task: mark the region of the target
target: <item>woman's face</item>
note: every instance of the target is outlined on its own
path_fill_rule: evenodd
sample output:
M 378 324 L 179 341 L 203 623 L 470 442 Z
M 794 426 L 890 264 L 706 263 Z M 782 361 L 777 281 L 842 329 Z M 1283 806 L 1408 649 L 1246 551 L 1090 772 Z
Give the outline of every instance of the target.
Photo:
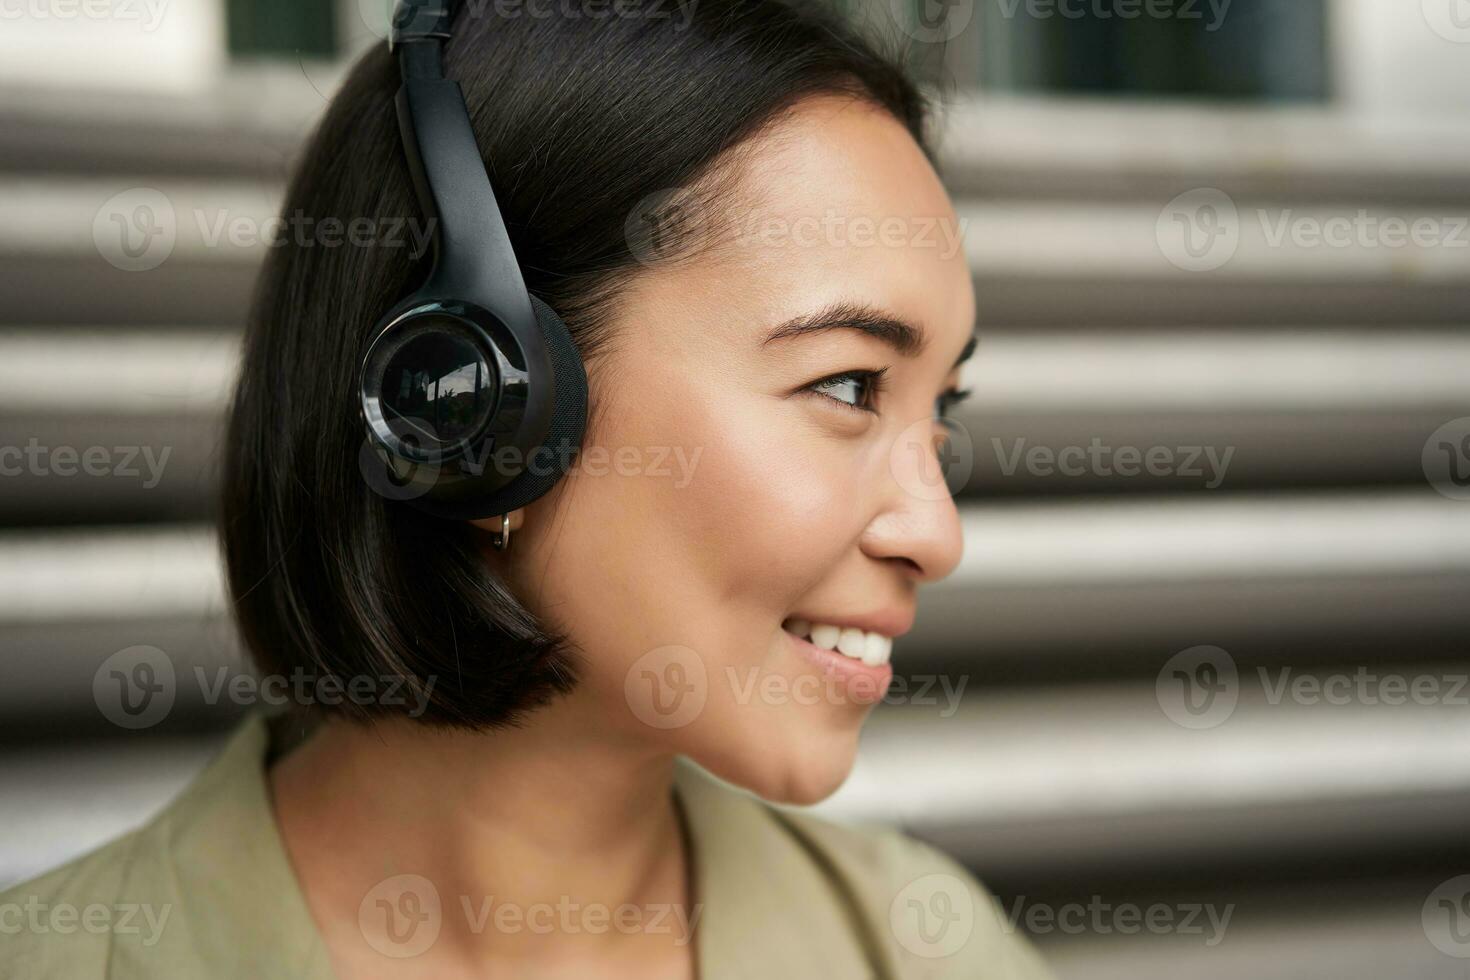
M 757 199 L 725 226 L 717 247 L 691 263 L 651 264 L 618 305 L 613 348 L 589 366 L 596 419 L 576 467 L 554 492 L 527 508 L 510 552 L 489 555 L 531 609 L 568 634 L 586 659 L 582 683 L 570 698 L 579 726 L 611 739 L 687 755 L 717 775 L 775 801 L 810 804 L 834 792 L 851 769 L 861 725 L 891 677 L 883 640 L 911 629 L 918 583 L 942 579 L 956 567 L 963 549 L 958 515 L 938 467 L 936 399 L 959 383 L 958 360 L 971 344 L 976 303 L 955 213 L 940 180 L 900 122 L 860 101 L 824 97 L 805 102 L 778 133 L 753 149 L 745 172 Z M 780 325 L 818 325 L 823 312 L 867 310 L 869 330 L 830 326 L 770 339 Z M 870 661 L 823 649 L 834 630 L 818 630 L 811 644 L 787 630 L 794 619 L 880 634 L 837 633 L 840 645 Z M 881 392 L 860 376 L 827 380 L 845 373 L 882 370 Z M 884 318 L 912 325 L 918 336 L 906 337 Z M 902 640 L 893 656 L 902 670 Z

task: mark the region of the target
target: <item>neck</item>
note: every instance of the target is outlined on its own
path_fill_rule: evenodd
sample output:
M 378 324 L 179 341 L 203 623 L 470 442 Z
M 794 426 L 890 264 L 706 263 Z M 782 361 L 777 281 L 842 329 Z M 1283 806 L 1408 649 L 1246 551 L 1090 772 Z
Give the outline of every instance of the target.
M 420 875 L 432 884 L 442 908 L 442 928 L 434 950 L 474 962 L 525 961 L 571 943 L 606 954 L 638 934 L 616 927 L 619 908 L 633 905 L 647 922 L 664 911 L 669 922 L 689 921 L 688 863 L 673 794 L 674 757 L 581 724 L 570 697 L 533 713 L 522 726 L 480 734 L 430 728 L 402 718 L 365 727 L 331 719 L 271 769 L 270 782 L 282 836 L 324 937 L 360 942 L 359 908 L 367 894 L 395 875 Z

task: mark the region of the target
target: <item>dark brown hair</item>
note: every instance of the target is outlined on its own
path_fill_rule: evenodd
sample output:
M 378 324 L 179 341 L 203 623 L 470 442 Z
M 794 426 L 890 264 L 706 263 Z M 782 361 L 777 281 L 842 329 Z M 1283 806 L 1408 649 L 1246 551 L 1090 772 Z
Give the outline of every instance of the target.
M 257 668 L 269 675 L 371 679 L 369 699 L 343 698 L 337 709 L 359 718 L 404 710 L 428 722 L 480 729 L 514 723 L 520 713 L 572 688 L 577 660 L 565 636 L 549 632 L 485 565 L 479 531 L 465 523 L 434 519 L 370 490 L 360 468 L 365 435 L 357 413 L 355 374 L 376 320 L 425 276 L 428 258 L 403 247 L 325 247 L 296 238 L 271 249 L 258 283 L 224 447 L 220 530 L 234 615 Z M 561 313 L 589 365 L 611 341 L 609 303 L 641 268 L 624 228 L 638 203 L 665 189 L 693 187 L 805 97 L 834 93 L 868 100 L 896 116 L 933 160 L 925 138 L 926 104 L 896 55 L 887 55 L 812 0 L 699 0 L 622 5 L 612 17 L 496 16 L 496 4 L 466 4 L 445 59 L 447 74 L 461 83 L 479 145 L 530 290 Z M 285 198 L 284 214 L 295 219 L 369 219 L 379 229 L 419 219 L 392 107 L 399 73 L 384 44 L 378 44 L 356 64 L 309 142 Z

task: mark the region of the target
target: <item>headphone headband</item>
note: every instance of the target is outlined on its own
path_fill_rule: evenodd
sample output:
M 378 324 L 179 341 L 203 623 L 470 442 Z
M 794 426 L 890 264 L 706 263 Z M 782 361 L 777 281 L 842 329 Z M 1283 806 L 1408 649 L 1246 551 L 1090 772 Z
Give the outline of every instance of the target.
M 359 371 L 360 412 L 370 441 L 388 468 L 382 475 L 363 470 L 377 491 L 440 517 L 460 519 L 503 515 L 544 495 L 563 476 L 581 442 L 586 419 L 587 383 L 582 359 L 563 322 L 549 306 L 529 294 L 480 153 L 460 85 L 444 75 L 443 52 L 458 5 L 454 0 L 400 0 L 393 16 L 390 50 L 396 47 L 402 83 L 395 100 L 402 145 L 417 200 L 425 218 L 432 223 L 434 252 L 426 282 L 381 317 Z

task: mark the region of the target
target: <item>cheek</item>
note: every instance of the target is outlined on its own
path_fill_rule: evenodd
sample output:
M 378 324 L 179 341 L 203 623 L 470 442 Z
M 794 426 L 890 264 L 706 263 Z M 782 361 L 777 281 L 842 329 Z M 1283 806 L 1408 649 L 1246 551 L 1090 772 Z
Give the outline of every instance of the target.
M 849 454 L 833 454 L 831 433 L 821 433 L 800 405 L 764 394 L 670 380 L 667 375 L 647 385 L 625 377 L 623 389 L 641 392 L 632 404 L 609 403 L 569 486 L 556 527 L 546 532 L 553 552 L 536 584 L 540 608 L 549 610 L 587 654 L 586 682 L 600 697 L 621 698 L 626 677 L 649 651 L 675 644 L 694 649 L 711 671 L 711 683 L 726 667 L 757 664 L 770 654 L 772 638 L 785 614 L 834 569 L 861 530 L 854 489 L 858 462 Z
M 834 458 L 809 419 L 803 419 L 800 406 L 768 395 L 748 394 L 721 404 L 706 404 L 686 415 L 692 430 L 702 433 L 700 462 L 688 488 L 669 494 L 666 511 L 678 523 L 671 529 L 700 571 L 708 599 L 725 603 L 730 610 L 763 618 L 758 627 L 774 624 L 831 570 L 862 528 L 856 524 L 853 459 Z

